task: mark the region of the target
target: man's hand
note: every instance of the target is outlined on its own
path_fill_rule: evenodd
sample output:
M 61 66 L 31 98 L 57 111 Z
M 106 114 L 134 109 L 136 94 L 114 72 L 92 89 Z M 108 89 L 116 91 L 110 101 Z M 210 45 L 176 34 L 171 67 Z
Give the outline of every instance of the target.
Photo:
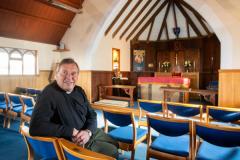
M 82 130 L 78 132 L 72 139 L 75 144 L 82 146 L 86 144 L 89 140 L 90 139 L 90 135 L 88 131 L 86 130 Z M 74 133 L 73 134 L 74 136 Z

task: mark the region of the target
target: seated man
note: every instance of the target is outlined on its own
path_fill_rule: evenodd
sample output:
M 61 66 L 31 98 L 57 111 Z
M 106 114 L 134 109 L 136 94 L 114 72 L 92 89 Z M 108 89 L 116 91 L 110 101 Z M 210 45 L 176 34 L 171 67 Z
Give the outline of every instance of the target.
M 56 81 L 46 86 L 39 97 L 33 112 L 30 124 L 30 132 L 29 130 L 31 136 L 42 136 L 61 137 L 66 139 L 71 140 L 75 143 L 93 151 L 108 155 L 117 158 L 118 154 L 118 143 L 113 139 L 106 134 L 100 129 L 97 129 L 97 123 L 96 114 L 94 110 L 92 109 L 82 88 L 76 85 L 78 78 L 79 72 L 79 68 L 77 64 L 74 60 L 69 58 L 70 59 L 63 59 L 60 63 L 56 71 Z

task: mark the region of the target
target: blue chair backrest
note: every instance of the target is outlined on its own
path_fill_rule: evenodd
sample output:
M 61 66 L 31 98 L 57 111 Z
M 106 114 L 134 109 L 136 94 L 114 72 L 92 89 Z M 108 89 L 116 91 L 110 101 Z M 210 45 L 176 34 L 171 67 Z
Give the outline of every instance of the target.
M 155 130 L 160 133 L 169 136 L 180 136 L 189 133 L 190 128 L 189 126 L 189 122 L 185 120 L 179 120 L 167 118 L 163 118 L 163 117 L 157 119 L 153 118 L 152 118 L 148 116 L 148 125 Z
M 142 100 L 138 101 L 139 105 L 139 107 L 146 111 L 153 113 L 157 112 L 161 112 L 163 111 L 163 107 L 162 103 L 154 103 L 150 101 L 140 101 Z
M 20 95 L 15 95 L 9 94 L 8 96 L 10 101 L 16 104 L 21 104 Z
M 234 122 L 240 120 L 240 110 L 238 111 L 233 111 L 229 110 L 221 109 L 208 108 L 209 110 L 208 112 L 211 117 L 216 120 L 226 122 Z
M 34 151 L 34 153 L 38 155 L 39 156 L 41 156 L 41 158 L 44 158 L 57 159 L 57 155 L 55 150 L 54 145 L 52 142 L 40 141 L 41 140 L 32 139 L 31 137 L 27 137 L 26 135 L 27 140 Z
M 106 119 L 112 123 L 113 124 L 117 126 L 124 127 L 122 126 L 127 126 L 131 124 L 132 124 L 132 122 L 131 115 L 127 115 L 118 113 L 112 113 L 105 110 L 103 110 L 103 114 L 105 118 Z
M 216 126 L 218 125 L 208 124 L 196 123 L 196 133 L 199 137 L 208 142 L 215 145 L 225 147 L 233 147 L 240 146 L 240 130 L 239 128 L 227 127 L 226 126 L 224 127 Z
M 0 92 L 0 102 L 1 102 L 4 103 L 2 102 L 6 103 L 5 97 L 5 93 Z
M 64 149 L 64 154 L 67 159 L 68 160 L 83 160 L 85 159 L 79 158 L 71 154 L 65 150 Z
M 27 105 L 27 107 L 33 107 L 34 105 L 32 97 L 28 97 L 22 96 L 22 99 L 25 105 Z
M 171 104 L 167 103 L 167 109 L 173 112 L 174 114 L 185 117 L 192 117 L 197 115 L 201 113 L 201 108 L 199 107 L 191 107 L 190 105 L 186 106 L 179 104 Z
M 0 92 L 0 108 L 3 109 L 7 109 L 7 108 L 9 104 L 7 106 L 7 102 L 6 97 L 4 92 Z

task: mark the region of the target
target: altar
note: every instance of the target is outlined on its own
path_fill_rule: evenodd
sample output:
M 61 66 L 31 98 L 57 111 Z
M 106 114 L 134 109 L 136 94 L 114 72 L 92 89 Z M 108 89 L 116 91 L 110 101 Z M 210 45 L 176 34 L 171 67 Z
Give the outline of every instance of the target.
M 190 80 L 189 78 L 181 77 L 139 77 L 138 80 L 138 98 L 145 99 L 154 100 L 158 100 L 163 101 L 164 99 L 164 91 L 162 88 L 168 87 L 177 88 L 185 88 L 185 89 L 190 87 Z M 169 101 L 178 102 L 182 100 L 182 98 L 183 94 L 176 92 L 170 97 Z

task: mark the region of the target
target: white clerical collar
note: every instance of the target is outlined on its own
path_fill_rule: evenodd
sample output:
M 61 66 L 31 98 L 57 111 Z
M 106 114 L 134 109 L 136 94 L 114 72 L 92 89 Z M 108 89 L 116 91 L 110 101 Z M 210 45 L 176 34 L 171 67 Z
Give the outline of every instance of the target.
M 70 91 L 66 91 L 67 94 L 70 94 L 72 92 Z

